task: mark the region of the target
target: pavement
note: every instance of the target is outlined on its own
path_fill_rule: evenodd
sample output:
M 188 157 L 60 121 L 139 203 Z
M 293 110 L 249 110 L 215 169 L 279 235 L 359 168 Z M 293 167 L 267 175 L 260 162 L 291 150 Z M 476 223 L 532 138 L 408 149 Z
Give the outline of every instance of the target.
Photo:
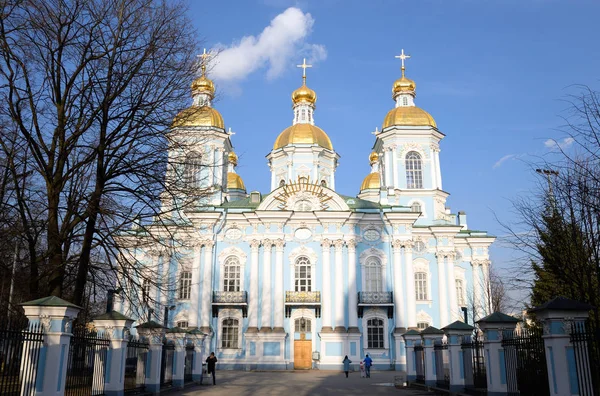
M 199 385 L 179 391 L 169 393 L 169 395 L 221 395 L 225 396 L 250 395 L 298 396 L 307 395 L 315 396 L 322 395 L 392 395 L 407 396 L 433 394 L 421 390 L 407 389 L 398 389 L 394 387 L 394 378 L 400 373 L 391 371 L 387 372 L 371 372 L 371 378 L 361 378 L 359 372 L 351 372 L 348 379 L 343 372 L 329 371 L 309 370 L 305 371 L 259 372 L 233 371 L 216 371 L 217 385 Z

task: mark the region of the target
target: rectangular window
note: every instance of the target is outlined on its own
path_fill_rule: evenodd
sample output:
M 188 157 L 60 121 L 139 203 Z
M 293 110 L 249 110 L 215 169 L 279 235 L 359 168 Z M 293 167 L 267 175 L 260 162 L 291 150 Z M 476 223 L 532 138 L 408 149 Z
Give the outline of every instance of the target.
M 295 291 L 311 291 L 311 267 L 308 265 L 295 265 Z
M 224 267 L 224 291 L 236 292 L 240 290 L 240 266 L 231 264 Z
M 428 322 L 418 322 L 417 325 L 418 330 L 420 330 L 420 331 L 425 329 L 430 326 L 429 325 Z
M 462 279 L 458 279 L 454 282 L 456 283 L 457 303 L 461 307 L 465 305 L 464 296 L 464 288 Z
M 185 300 L 190 299 L 191 293 L 192 274 L 188 271 L 184 271 L 180 273 L 179 290 L 179 294 L 178 292 L 179 299 Z
M 183 328 L 187 328 L 188 326 L 188 322 L 186 321 L 179 321 L 178 323 L 177 321 L 176 327 Z
M 222 340 L 221 344 L 222 348 L 229 349 L 238 349 L 238 341 L 239 323 L 237 319 L 228 318 L 223 320 L 222 329 Z
M 428 296 L 427 291 L 428 287 L 427 282 L 427 274 L 423 272 L 416 272 L 415 275 L 415 285 L 416 301 L 424 301 L 428 300 Z
M 148 303 L 150 299 L 151 288 L 151 284 L 149 280 L 148 279 L 144 279 L 142 285 L 142 300 L 144 304 L 148 304 Z
M 380 348 L 380 349 L 384 348 L 384 337 L 383 320 L 379 319 L 371 319 L 367 321 L 367 340 L 368 348 Z

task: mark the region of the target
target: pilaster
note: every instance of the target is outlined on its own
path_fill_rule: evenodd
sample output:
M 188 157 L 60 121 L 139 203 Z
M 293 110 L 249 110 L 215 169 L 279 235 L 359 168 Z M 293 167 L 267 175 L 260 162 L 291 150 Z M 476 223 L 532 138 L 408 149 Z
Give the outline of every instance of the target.
M 335 287 L 334 293 L 335 303 L 335 314 L 334 331 L 343 333 L 347 332 L 344 321 L 345 317 L 344 307 L 345 297 L 343 287 L 343 283 L 341 279 L 333 283 Z M 343 255 L 342 257 L 344 243 L 343 239 L 334 241 L 335 259 L 335 275 L 342 277 L 343 272 Z
M 284 327 L 284 260 L 283 258 L 285 242 L 282 238 L 275 241 L 276 250 L 275 259 L 275 286 L 274 309 L 274 327 L 273 331 L 282 333 L 285 332 Z
M 331 298 L 327 298 L 327 296 L 331 296 L 331 274 L 330 253 L 331 241 L 327 239 L 323 239 L 321 242 L 322 248 L 322 260 L 323 264 L 322 283 L 322 294 L 324 297 L 322 302 L 323 306 L 322 311 L 322 332 L 333 332 L 332 323 L 331 302 Z
M 249 305 L 248 318 L 248 323 L 249 321 L 247 332 L 250 333 L 256 333 L 258 330 L 258 309 L 259 287 L 259 281 L 258 277 L 259 273 L 258 263 L 259 259 L 259 252 L 260 240 L 251 240 L 249 244 L 251 249 L 250 287 Z
M 358 326 L 357 299 L 356 270 L 356 239 L 351 239 L 346 241 L 348 249 L 348 303 L 349 307 L 348 330 L 349 333 L 360 333 Z

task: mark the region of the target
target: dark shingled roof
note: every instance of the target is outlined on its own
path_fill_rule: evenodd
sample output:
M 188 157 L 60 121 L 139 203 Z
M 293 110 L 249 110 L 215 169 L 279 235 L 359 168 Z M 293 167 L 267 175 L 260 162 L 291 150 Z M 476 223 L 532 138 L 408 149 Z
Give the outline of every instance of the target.
M 142 324 L 135 326 L 136 328 L 140 329 L 157 329 L 164 328 L 164 326 L 163 326 L 158 323 L 154 321 L 149 321 Z
M 419 331 L 412 329 L 403 334 L 406 335 L 420 335 L 421 333 Z
M 594 308 L 592 305 L 574 300 L 561 296 L 559 296 L 539 306 L 533 308 L 527 311 L 532 313 L 544 310 L 550 310 L 573 311 L 588 311 Z
M 496 312 L 477 321 L 477 323 L 518 323 L 520 320 L 512 316 L 510 316 L 500 312 Z
M 174 327 L 166 330 L 166 332 L 167 334 L 172 333 L 187 333 L 187 330 L 179 327 Z
M 119 312 L 115 311 L 110 311 L 112 312 L 105 313 L 101 315 L 94 318 L 94 320 L 126 320 L 135 321 L 135 320 L 126 316 Z
M 445 333 L 442 331 L 432 326 L 430 326 L 420 332 L 423 335 L 442 335 Z
M 460 330 L 471 331 L 475 328 L 461 321 L 456 321 L 442 328 L 442 330 Z
M 47 306 L 64 307 L 68 307 L 81 309 L 82 308 L 67 301 L 55 296 L 51 296 L 25 302 L 18 305 L 25 306 Z

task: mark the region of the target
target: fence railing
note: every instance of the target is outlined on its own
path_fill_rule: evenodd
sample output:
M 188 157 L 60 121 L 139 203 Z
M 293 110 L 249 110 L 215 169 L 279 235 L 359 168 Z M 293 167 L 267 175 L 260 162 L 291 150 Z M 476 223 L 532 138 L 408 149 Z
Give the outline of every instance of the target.
M 375 305 L 382 304 L 388 304 L 393 303 L 393 292 L 358 292 L 358 304 L 371 304 Z
M 465 378 L 465 393 L 478 396 L 487 394 L 487 384 L 486 369 L 484 357 L 484 345 L 478 332 L 478 330 L 475 330 L 474 334 L 465 338 L 461 346 L 463 355 L 463 363 Z
M 84 328 L 75 328 L 70 341 L 69 353 L 65 386 L 65 395 L 70 396 L 77 396 L 100 395 L 104 394 L 104 387 L 105 375 L 107 352 L 109 344 L 109 339 L 99 335 L 95 331 Z
M 34 324 L 27 326 L 28 321 L 24 320 L 6 324 L 0 327 L 0 395 L 14 396 L 21 395 L 26 396 L 35 394 L 35 383 L 40 354 L 40 350 L 43 344 L 43 332 L 40 324 Z
M 175 345 L 165 342 L 162 349 L 161 366 L 160 387 L 168 387 L 172 386 L 173 376 L 173 362 L 175 349 Z
M 531 329 L 523 329 L 519 331 L 505 331 L 503 334 L 502 347 L 504 348 L 507 389 L 510 394 L 530 395 L 549 395 L 549 389 L 548 375 L 544 342 L 541 328 L 535 328 Z
M 584 323 L 578 322 L 571 323 L 570 339 L 573 345 L 573 353 L 575 362 L 579 392 L 580 396 L 596 396 L 600 395 L 600 330 L 595 330 L 590 326 L 590 322 Z
M 193 379 L 193 374 L 192 376 L 193 370 L 195 350 L 193 345 L 187 345 L 186 348 L 185 362 L 184 369 L 184 382 L 191 382 Z
M 435 365 L 436 371 L 436 387 L 444 389 L 450 389 L 450 384 L 449 371 L 445 367 L 444 361 L 447 354 L 448 346 L 446 343 L 440 342 L 434 344 Z
M 425 383 L 425 378 L 424 355 L 424 350 L 422 345 L 416 345 L 414 348 L 415 358 L 416 366 L 415 364 L 416 372 L 416 382 L 423 384 Z
M 131 337 L 127 344 L 127 345 L 124 380 L 124 392 L 129 394 L 142 393 L 145 389 L 145 377 L 146 365 L 148 354 L 149 344 L 141 340 Z

